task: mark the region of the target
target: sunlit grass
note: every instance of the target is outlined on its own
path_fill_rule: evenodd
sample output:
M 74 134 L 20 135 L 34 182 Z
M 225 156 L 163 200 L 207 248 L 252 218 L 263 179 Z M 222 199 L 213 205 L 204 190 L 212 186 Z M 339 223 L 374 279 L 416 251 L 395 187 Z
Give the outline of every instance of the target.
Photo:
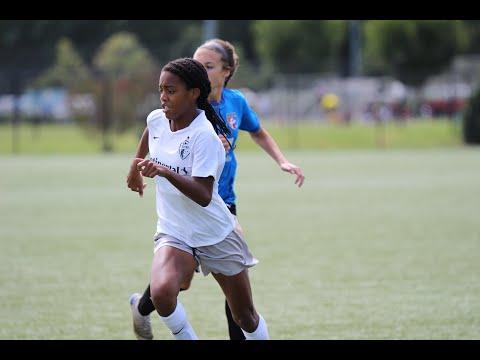
M 301 189 L 296 188 L 293 177 L 281 171 L 266 154 L 239 152 L 238 215 L 251 250 L 261 262 L 250 271 L 255 305 L 267 321 L 273 339 L 480 339 L 480 232 L 478 224 L 480 209 L 480 154 L 478 148 L 437 150 L 287 151 L 289 159 L 303 167 L 307 180 Z M 128 298 L 132 291 L 142 291 L 148 282 L 156 217 L 153 181 L 149 180 L 144 199 L 128 190 L 124 183 L 130 154 L 111 155 L 40 156 L 0 155 L 0 298 L 0 339 L 133 339 Z M 198 336 L 204 339 L 228 339 L 223 305 L 224 297 L 211 276 L 196 275 L 189 290 L 180 296 Z M 158 339 L 173 338 L 153 313 L 154 336 Z
M 390 149 L 403 148 L 417 148 L 453 147 L 461 145 L 460 124 L 453 121 L 439 120 L 413 120 L 406 123 L 391 122 L 378 126 L 373 124 L 355 123 L 348 125 L 337 125 L 321 123 L 303 123 L 297 126 L 285 126 L 272 122 L 266 121 L 262 124 L 271 134 L 283 150 L 365 149 L 386 148 Z M 105 145 L 110 146 L 113 152 L 128 153 L 133 153 L 143 129 L 133 129 L 120 134 L 112 134 L 107 137 L 102 137 L 101 133 L 71 125 L 44 125 L 36 127 L 31 125 L 23 125 L 16 128 L 4 124 L 0 126 L 0 153 L 49 154 L 70 154 L 97 153 L 101 152 Z M 259 147 L 252 141 L 247 133 L 241 131 L 237 147 L 237 151 L 261 151 Z

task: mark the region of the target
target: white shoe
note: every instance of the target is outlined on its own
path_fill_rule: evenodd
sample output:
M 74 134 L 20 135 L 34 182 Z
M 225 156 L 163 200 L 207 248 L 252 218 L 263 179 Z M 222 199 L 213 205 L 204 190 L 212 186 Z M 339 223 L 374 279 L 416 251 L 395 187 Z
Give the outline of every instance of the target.
M 144 316 L 139 313 L 138 308 L 138 304 L 140 297 L 141 299 L 141 294 L 137 293 L 133 293 L 129 299 L 130 306 L 131 306 L 133 322 L 133 328 L 135 335 L 138 340 L 152 340 L 153 338 L 152 330 L 151 326 L 150 315 Z

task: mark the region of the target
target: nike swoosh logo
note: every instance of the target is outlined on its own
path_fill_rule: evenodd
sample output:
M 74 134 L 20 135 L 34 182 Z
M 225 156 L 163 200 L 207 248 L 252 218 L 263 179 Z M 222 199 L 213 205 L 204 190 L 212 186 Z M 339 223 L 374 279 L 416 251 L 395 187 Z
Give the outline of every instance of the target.
M 158 136 L 154 136 L 153 139 L 158 139 L 159 137 Z

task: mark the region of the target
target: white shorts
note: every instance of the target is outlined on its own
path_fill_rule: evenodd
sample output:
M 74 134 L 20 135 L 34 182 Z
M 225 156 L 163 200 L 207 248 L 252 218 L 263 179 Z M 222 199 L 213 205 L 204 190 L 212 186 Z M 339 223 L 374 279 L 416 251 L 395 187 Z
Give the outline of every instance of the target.
M 257 264 L 258 260 L 254 258 L 250 252 L 246 243 L 237 226 L 223 241 L 212 245 L 193 248 L 188 245 L 184 242 L 172 236 L 163 233 L 159 233 L 154 236 L 154 254 L 161 246 L 171 246 L 191 254 L 195 259 L 197 263 L 197 267 L 196 271 L 199 272 L 198 266 L 200 266 L 203 274 L 207 276 L 210 272 L 215 273 L 219 273 L 228 276 L 236 275 L 245 269 L 253 266 Z

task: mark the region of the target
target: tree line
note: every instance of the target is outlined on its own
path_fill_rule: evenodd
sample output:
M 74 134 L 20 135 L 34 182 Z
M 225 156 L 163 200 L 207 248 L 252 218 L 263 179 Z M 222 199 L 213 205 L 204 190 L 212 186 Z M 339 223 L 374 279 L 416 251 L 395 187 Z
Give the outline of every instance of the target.
M 0 68 L 3 74 L 3 88 L 8 83 L 6 74 L 14 72 L 18 74 L 27 73 L 28 79 L 40 75 L 55 62 L 59 40 L 68 39 L 84 63 L 92 64 L 101 46 L 116 33 L 129 33 L 134 35 L 155 63 L 162 64 L 173 58 L 192 55 L 196 47 L 203 41 L 202 34 L 203 21 L 199 20 L 0 20 Z M 234 43 L 240 52 L 244 78 L 252 84 L 254 88 L 264 86 L 272 73 L 332 73 L 341 76 L 349 76 L 348 60 L 352 51 L 348 20 L 217 20 L 217 35 Z M 359 33 L 363 75 L 390 75 L 410 85 L 419 85 L 428 77 L 445 69 L 456 54 L 480 53 L 480 20 L 361 20 L 359 28 Z

